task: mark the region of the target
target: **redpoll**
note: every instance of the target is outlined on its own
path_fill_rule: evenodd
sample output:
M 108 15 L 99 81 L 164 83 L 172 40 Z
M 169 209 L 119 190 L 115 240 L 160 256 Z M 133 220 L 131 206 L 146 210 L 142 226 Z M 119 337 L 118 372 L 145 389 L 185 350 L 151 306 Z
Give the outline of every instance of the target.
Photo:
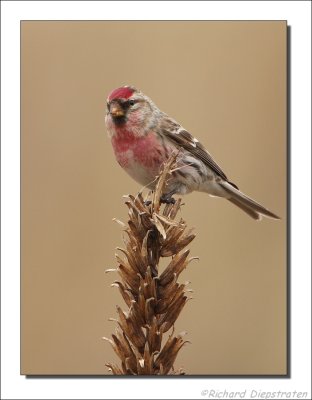
M 177 166 L 172 173 L 172 177 L 168 183 L 167 190 L 163 197 L 163 201 L 168 202 L 172 201 L 172 195 L 189 193 L 193 191 L 205 192 L 211 195 L 225 198 L 240 208 L 253 218 L 259 220 L 263 216 L 279 220 L 279 217 L 242 193 L 234 183 L 230 182 L 225 174 L 201 143 L 178 123 L 163 112 L 144 94 L 131 86 L 125 86 L 113 90 L 108 97 L 107 104 L 106 126 L 109 134 L 117 161 L 126 172 L 139 183 L 152 190 L 155 188 L 156 178 L 160 172 L 163 164 L 174 151 L 178 151 Z

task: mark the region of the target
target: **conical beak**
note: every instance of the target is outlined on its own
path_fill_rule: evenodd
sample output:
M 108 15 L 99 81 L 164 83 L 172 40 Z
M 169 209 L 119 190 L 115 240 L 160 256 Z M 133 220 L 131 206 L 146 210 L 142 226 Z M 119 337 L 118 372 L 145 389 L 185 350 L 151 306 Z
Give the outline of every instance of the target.
M 125 112 L 124 111 L 120 105 L 121 104 L 116 103 L 112 103 L 110 107 L 110 114 L 115 118 L 120 118 L 125 116 Z

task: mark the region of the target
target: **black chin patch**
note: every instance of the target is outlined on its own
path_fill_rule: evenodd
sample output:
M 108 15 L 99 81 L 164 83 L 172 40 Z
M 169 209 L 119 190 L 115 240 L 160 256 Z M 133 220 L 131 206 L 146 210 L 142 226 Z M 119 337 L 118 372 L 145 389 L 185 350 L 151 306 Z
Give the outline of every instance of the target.
M 115 124 L 118 125 L 122 125 L 126 123 L 126 116 L 115 116 L 115 117 L 113 116 L 112 118 Z

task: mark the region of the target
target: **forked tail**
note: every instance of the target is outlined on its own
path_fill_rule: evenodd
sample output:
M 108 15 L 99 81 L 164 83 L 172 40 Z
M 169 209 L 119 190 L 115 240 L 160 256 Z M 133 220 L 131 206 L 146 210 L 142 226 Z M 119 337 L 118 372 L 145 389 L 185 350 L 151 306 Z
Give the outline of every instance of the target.
M 261 220 L 262 215 L 263 216 L 274 219 L 281 219 L 277 215 L 273 213 L 255 201 L 244 194 L 229 183 L 224 181 L 219 183 L 225 190 L 229 195 L 228 200 L 237 206 L 245 212 L 250 216 L 256 220 Z

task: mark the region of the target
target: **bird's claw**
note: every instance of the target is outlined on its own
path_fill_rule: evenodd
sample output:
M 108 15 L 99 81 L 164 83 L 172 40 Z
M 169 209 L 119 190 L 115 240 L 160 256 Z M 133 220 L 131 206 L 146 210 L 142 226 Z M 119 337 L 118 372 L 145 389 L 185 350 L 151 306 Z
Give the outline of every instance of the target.
M 175 204 L 176 200 L 170 195 L 162 195 L 160 198 L 160 203 L 169 204 Z

